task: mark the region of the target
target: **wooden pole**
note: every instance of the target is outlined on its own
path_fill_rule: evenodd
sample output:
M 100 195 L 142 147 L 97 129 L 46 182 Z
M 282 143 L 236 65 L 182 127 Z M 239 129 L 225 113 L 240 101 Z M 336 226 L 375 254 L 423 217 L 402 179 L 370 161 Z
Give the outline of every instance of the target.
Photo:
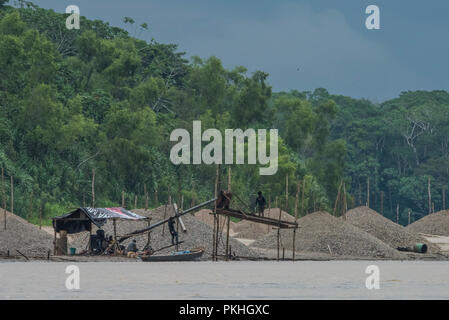
M 33 188 L 31 191 L 29 204 L 29 208 L 27 214 L 27 220 L 29 223 L 32 215 L 32 211 L 33 197 Z
M 134 204 L 134 209 L 137 209 L 137 195 L 135 195 Z
M 341 182 L 338 189 L 337 195 L 334 206 L 333 215 L 334 216 L 336 215 L 338 202 L 340 197 L 341 189 L 343 181 L 341 181 Z
M 432 211 L 431 212 L 432 208 L 432 204 L 431 206 L 432 201 L 431 196 L 430 178 L 429 176 L 428 178 L 428 199 L 429 215 Z
M 215 246 L 215 258 L 217 262 L 218 260 L 218 249 L 219 243 L 220 217 L 217 213 L 216 215 L 217 223 L 216 234 L 216 238 L 215 236 L 216 241 Z M 218 176 L 217 185 L 217 197 L 218 195 L 218 191 L 219 193 L 221 188 L 220 169 L 220 165 L 217 165 L 217 172 Z
M 270 189 L 268 204 L 269 208 L 268 215 L 271 219 L 271 191 Z M 267 225 L 267 231 L 269 234 L 270 229 L 270 225 Z
M 6 205 L 6 201 L 4 185 L 4 170 L 2 166 L 1 171 L 1 189 L 3 205 L 4 215 L 4 228 L 6 231 L 7 227 L 7 222 Z
M 229 259 L 229 243 L 230 225 L 230 218 L 231 217 L 227 216 L 227 225 L 226 244 L 226 261 L 230 260 Z M 231 191 L 231 167 L 228 167 L 228 186 L 227 188 L 230 193 Z
M 13 176 L 9 177 L 11 178 L 11 213 L 14 214 L 14 187 Z
M 342 212 L 344 220 L 346 220 L 347 204 L 346 194 L 345 183 L 343 183 L 343 214 Z
M 302 199 L 301 212 L 301 216 L 304 216 L 304 201 L 305 185 L 305 178 L 303 179 L 302 194 Z
M 294 228 L 293 231 L 293 238 L 292 249 L 293 247 L 292 254 L 292 260 L 295 261 L 295 240 L 296 232 L 296 228 Z
M 147 191 L 146 184 L 144 184 L 144 188 L 145 200 L 145 213 L 148 209 L 149 196 Z
M 382 217 L 384 215 L 383 212 L 384 212 L 383 210 L 384 202 L 383 204 L 384 195 L 383 191 L 380 192 L 381 206 L 381 213 Z
M 155 189 L 155 194 L 154 192 L 155 199 L 155 203 L 157 207 L 159 204 L 158 195 L 158 191 L 159 190 Z
M 446 186 L 443 186 L 442 196 L 443 206 L 443 210 L 446 210 Z
M 54 244 L 53 249 L 54 249 L 53 251 L 53 255 L 56 255 L 57 249 L 56 251 L 57 236 L 56 230 L 54 230 L 54 237 L 53 246 Z M 89 241 L 90 243 L 90 240 Z
M 280 249 L 280 228 L 278 228 L 277 231 L 277 261 L 279 261 Z
M 117 234 L 116 223 L 116 219 L 113 219 L 113 227 L 114 237 L 114 241 L 116 245 L 115 249 L 113 250 L 116 250 L 118 245 L 117 242 Z
M 286 200 L 285 205 L 285 209 L 288 213 L 288 203 L 289 205 L 288 198 L 288 173 L 286 176 L 286 184 L 285 195 L 286 199 L 285 202 Z
M 212 256 L 212 260 L 215 261 L 216 259 L 216 255 L 215 257 L 216 251 L 215 253 L 216 245 L 216 240 L 217 242 L 216 235 L 216 230 L 218 229 L 217 224 L 217 201 L 215 201 L 214 206 L 214 220 L 213 233 L 213 237 Z M 214 187 L 214 191 L 215 199 L 219 198 L 218 197 L 218 188 L 219 170 L 219 166 L 217 163 L 216 172 L 216 178 Z
M 399 221 L 399 203 L 397 203 L 396 214 L 396 222 L 398 225 Z
M 191 203 L 191 207 L 194 207 L 195 205 L 195 185 L 193 181 L 192 183 L 192 192 Z
M 164 213 L 164 220 L 166 219 L 167 209 L 167 203 L 165 204 Z M 164 236 L 165 230 L 165 224 L 163 224 L 162 232 L 162 236 Z
M 300 182 L 298 179 L 297 184 L 297 190 L 295 198 L 295 207 L 294 211 L 296 220 L 298 219 L 298 208 L 299 200 L 300 186 Z
M 366 205 L 369 209 L 370 205 L 370 180 L 368 176 L 367 179 L 367 198 Z
M 121 205 L 124 209 L 125 205 L 125 193 L 123 189 L 122 192 L 122 201 Z
M 409 208 L 408 213 L 408 225 L 410 225 L 411 221 L 411 211 Z
M 95 169 L 92 169 L 92 208 L 95 208 Z
M 41 203 L 40 209 L 39 222 L 39 229 L 42 229 L 42 213 L 44 205 L 44 203 Z

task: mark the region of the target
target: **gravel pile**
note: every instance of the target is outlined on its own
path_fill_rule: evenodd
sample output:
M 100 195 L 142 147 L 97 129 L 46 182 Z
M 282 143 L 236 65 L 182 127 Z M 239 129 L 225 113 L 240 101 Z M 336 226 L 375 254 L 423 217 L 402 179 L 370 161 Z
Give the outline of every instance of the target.
M 273 230 L 272 226 L 259 223 L 253 222 L 247 220 L 243 220 L 235 224 L 233 231 L 237 234 L 233 236 L 237 238 L 248 239 L 259 239 L 265 236 Z M 266 209 L 264 212 L 264 216 L 276 219 L 279 219 L 279 208 L 273 208 L 271 209 Z M 281 220 L 293 222 L 295 221 L 295 218 L 291 215 L 284 211 L 281 211 Z
M 430 214 L 418 220 L 406 227 L 406 229 L 412 232 L 430 234 L 434 235 L 449 236 L 449 210 L 444 211 L 438 211 L 440 212 Z
M 179 250 L 189 249 L 201 247 L 206 249 L 203 258 L 210 258 L 212 250 L 213 229 L 208 225 L 200 221 L 190 214 L 186 214 L 182 218 L 188 232 L 183 233 L 180 225 L 179 228 L 179 240 L 184 242 L 179 245 Z M 151 233 L 151 245 L 154 249 L 158 249 L 167 246 L 171 244 L 171 237 L 166 224 L 165 227 L 161 226 L 154 229 Z M 148 221 L 133 222 L 127 221 L 117 221 L 117 233 L 118 237 L 133 231 L 147 227 Z M 251 249 L 231 237 L 229 243 L 233 253 L 238 256 L 246 257 L 255 257 L 256 255 Z M 151 224 L 164 219 L 164 214 L 165 206 L 160 207 L 146 212 L 143 209 L 131 210 L 139 215 L 151 217 Z M 71 247 L 75 247 L 79 250 L 85 250 L 90 233 L 84 232 L 72 236 Z M 136 239 L 138 248 L 141 249 L 146 245 L 148 236 L 146 234 L 133 237 L 121 243 L 126 247 L 132 239 Z M 219 254 L 224 254 L 225 250 L 226 239 L 224 235 L 219 235 Z M 108 221 L 102 228 L 108 236 L 113 234 L 113 226 L 112 221 Z M 171 247 L 158 252 L 162 254 L 174 251 L 176 247 Z M 174 214 L 168 210 L 166 218 Z M 94 226 L 93 234 L 97 228 Z M 219 220 L 224 222 L 224 219 Z
M 48 250 L 53 250 L 53 237 L 48 233 L 43 230 L 40 230 L 39 227 L 30 223 L 18 216 L 7 211 L 7 217 L 6 221 L 7 229 L 4 231 L 4 213 L 3 209 L 0 209 L 0 255 L 5 255 L 9 249 L 11 256 L 21 256 L 16 250 L 18 250 L 30 258 L 34 257 L 39 258 L 47 257 Z
M 346 214 L 346 219 L 345 221 L 365 231 L 389 245 L 394 248 L 403 247 L 410 247 L 417 243 L 425 243 L 430 246 L 423 238 L 408 230 L 404 227 L 395 223 L 389 219 L 384 217 L 375 211 L 365 206 L 361 206 L 348 211 Z
M 214 222 L 214 217 L 211 213 L 214 211 L 207 209 L 203 209 L 194 213 L 193 216 L 198 220 L 204 223 L 213 228 Z M 232 235 L 236 223 L 232 221 L 230 221 L 230 232 Z M 223 229 L 223 232 L 226 232 L 226 227 L 222 228 L 222 224 L 226 220 L 220 218 L 220 230 Z
M 316 212 L 307 215 L 297 220 L 300 228 L 296 233 L 295 247 L 298 252 L 309 252 L 330 254 L 335 256 L 396 259 L 401 259 L 405 256 L 400 252 L 392 248 L 385 243 L 366 232 L 325 212 Z M 273 249 L 277 248 L 277 231 L 272 231 L 268 235 L 261 239 L 255 241 L 251 246 L 260 248 Z M 292 249 L 293 230 L 281 230 L 281 246 L 288 250 Z

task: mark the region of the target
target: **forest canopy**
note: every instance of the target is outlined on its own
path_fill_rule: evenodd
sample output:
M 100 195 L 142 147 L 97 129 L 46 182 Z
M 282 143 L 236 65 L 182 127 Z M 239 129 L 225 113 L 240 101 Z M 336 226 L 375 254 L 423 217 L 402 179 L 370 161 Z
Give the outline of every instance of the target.
M 217 57 L 187 59 L 175 44 L 164 44 L 153 40 L 146 42 L 104 22 L 81 17 L 81 30 L 67 30 L 64 25 L 68 15 L 40 8 L 30 3 L 16 9 L 0 1 L 0 165 L 5 169 L 4 202 L 10 191 L 9 178 L 14 177 L 14 209 L 18 214 L 35 221 L 42 206 L 46 218 L 62 214 L 70 208 L 91 205 L 91 179 L 95 169 L 95 206 L 119 205 L 124 190 L 127 207 L 132 208 L 137 197 L 137 206 L 143 206 L 145 189 L 150 194 L 150 205 L 156 206 L 167 201 L 169 194 L 178 202 L 182 194 L 185 206 L 213 197 L 215 165 L 197 165 L 175 166 L 170 161 L 170 132 L 175 128 L 191 129 L 193 120 L 201 120 L 204 128 L 216 128 L 223 132 L 226 128 L 279 128 L 279 168 L 275 176 L 260 176 L 257 165 L 232 165 L 232 189 L 251 205 L 258 190 L 270 196 L 273 207 L 285 199 L 285 178 L 289 176 L 289 211 L 293 213 L 298 183 L 304 193 L 300 216 L 318 209 L 333 211 L 338 191 L 344 183 L 348 207 L 366 204 L 368 178 L 370 186 L 370 206 L 379 211 L 383 197 L 383 215 L 396 220 L 396 209 L 400 208 L 400 223 L 406 224 L 408 210 L 412 211 L 412 221 L 443 207 L 443 196 L 449 176 L 449 93 L 442 90 L 403 92 L 397 98 L 377 104 L 367 100 L 332 94 L 322 87 L 312 91 L 272 92 L 268 73 L 261 71 L 250 73 L 243 65 L 228 71 Z M 429 209 L 428 190 L 430 180 L 432 200 Z M 222 166 L 223 175 L 229 166 Z

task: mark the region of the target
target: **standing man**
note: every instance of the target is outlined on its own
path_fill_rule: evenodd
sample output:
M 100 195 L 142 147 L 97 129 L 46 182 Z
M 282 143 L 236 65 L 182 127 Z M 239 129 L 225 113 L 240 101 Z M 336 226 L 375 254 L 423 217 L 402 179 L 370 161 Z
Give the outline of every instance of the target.
M 178 244 L 178 233 L 176 232 L 174 224 L 175 224 L 174 220 L 176 220 L 172 217 L 170 217 L 168 221 L 168 223 L 169 231 L 172 237 L 172 245 Z M 175 240 L 176 238 L 176 242 L 175 244 Z
M 260 190 L 258 193 L 258 197 L 256 199 L 256 208 L 257 206 L 259 216 L 264 216 L 264 211 L 266 203 L 266 201 Z

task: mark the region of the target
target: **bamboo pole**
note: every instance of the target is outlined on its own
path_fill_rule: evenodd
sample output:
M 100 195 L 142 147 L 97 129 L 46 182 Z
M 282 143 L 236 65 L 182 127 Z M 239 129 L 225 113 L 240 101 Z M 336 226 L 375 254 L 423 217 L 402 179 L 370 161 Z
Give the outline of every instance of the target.
M 29 208 L 27 214 L 27 220 L 29 223 L 32 215 L 32 211 L 33 197 L 33 190 L 32 188 L 30 197 Z
M 399 203 L 397 203 L 396 214 L 396 222 L 398 225 L 399 221 Z
M 336 215 L 338 202 L 339 201 L 341 189 L 343 181 L 341 181 L 341 182 L 338 189 L 337 195 L 334 206 L 333 215 L 334 216 Z
M 9 177 L 11 178 L 11 205 L 10 203 L 11 207 L 11 213 L 14 214 L 14 187 L 13 176 Z
M 116 250 L 118 245 L 117 240 L 117 233 L 116 224 L 116 220 L 114 217 L 113 221 L 113 225 L 114 239 L 115 247 L 114 251 Z
M 430 178 L 429 176 L 428 178 L 428 199 L 429 215 L 432 211 L 431 212 L 432 208 L 432 204 L 431 206 L 432 201 L 431 196 Z
M 280 249 L 280 228 L 278 228 L 277 231 L 277 261 L 279 261 Z
M 216 246 L 216 240 L 217 242 L 216 235 L 216 229 L 218 229 L 217 224 L 217 201 L 215 201 L 214 206 L 214 219 L 213 234 L 212 257 L 212 261 L 216 261 L 216 250 L 215 252 Z M 216 177 L 215 181 L 214 190 L 215 199 L 219 198 L 218 197 L 218 188 L 219 170 L 219 166 L 217 163 L 216 172 Z
M 196 183 L 192 182 L 192 194 L 191 203 L 191 207 L 194 207 L 195 205 L 195 184 Z
M 411 221 L 411 211 L 409 208 L 408 213 L 408 225 L 410 225 Z
M 443 186 L 442 196 L 443 206 L 443 210 L 446 210 L 446 186 Z
M 271 188 L 270 190 L 268 204 L 269 208 L 268 215 L 271 219 Z M 271 231 L 270 230 L 270 225 L 267 225 L 267 232 Z
M 95 169 L 92 169 L 92 208 L 95 208 Z
M 229 259 L 229 243 L 230 225 L 230 218 L 231 217 L 227 216 L 227 222 L 226 241 L 226 251 L 225 249 L 226 257 L 226 261 L 230 260 Z M 231 167 L 228 167 L 228 188 L 227 186 L 228 192 L 231 192 L 231 178 L 232 176 L 231 171 Z
M 293 247 L 292 254 L 292 260 L 295 261 L 295 244 L 296 230 L 296 226 L 293 230 L 293 240 L 292 249 Z
M 42 219 L 44 203 L 41 203 L 40 207 L 39 222 L 39 229 L 42 229 Z
M 135 195 L 134 204 L 134 209 L 137 209 L 137 198 L 138 200 L 137 195 Z
M 301 209 L 302 207 L 301 212 L 301 216 L 304 216 L 304 202 L 305 186 L 305 178 L 303 179 L 302 194 L 302 202 Z
M 167 209 L 167 203 L 165 204 L 164 213 L 164 217 L 163 221 L 164 220 L 166 219 Z M 164 236 L 165 230 L 165 224 L 163 224 L 162 231 L 162 236 Z
M 286 211 L 288 211 L 288 203 L 289 205 L 288 198 L 288 174 L 286 174 L 286 185 L 285 194 L 286 200 L 285 204 L 286 202 L 285 207 Z
M 384 199 L 384 195 L 383 191 L 380 192 L 381 206 L 381 214 L 383 217 L 384 213 L 383 209 L 384 205 L 383 201 Z
M 124 209 L 125 205 L 125 193 L 123 189 L 122 192 L 122 201 L 121 205 Z
M 7 222 L 6 205 L 6 201 L 4 185 L 4 170 L 2 166 L 1 171 L 1 190 L 3 203 L 4 217 L 4 228 L 6 231 L 7 227 Z
M 300 182 L 298 179 L 297 184 L 297 191 L 295 197 L 295 207 L 294 211 L 296 220 L 298 219 L 298 208 L 299 200 L 300 186 Z
M 220 217 L 217 213 L 216 215 L 217 223 L 216 234 L 216 238 L 215 236 L 216 241 L 215 246 L 215 258 L 217 262 L 218 260 L 218 252 L 220 225 Z M 220 192 L 221 188 L 220 169 L 220 165 L 217 165 L 218 180 L 217 181 L 217 195 L 218 197 L 218 192 Z
M 147 191 L 146 184 L 144 184 L 144 188 L 145 200 L 145 213 L 148 209 L 149 196 Z
M 155 194 L 154 192 L 155 199 L 155 203 L 157 207 L 159 204 L 158 195 L 158 191 L 159 190 L 155 189 Z
M 343 181 L 343 216 L 344 220 L 346 220 L 347 204 L 346 193 L 345 184 Z
M 369 209 L 370 205 L 370 179 L 371 178 L 367 177 L 367 198 L 366 205 Z

